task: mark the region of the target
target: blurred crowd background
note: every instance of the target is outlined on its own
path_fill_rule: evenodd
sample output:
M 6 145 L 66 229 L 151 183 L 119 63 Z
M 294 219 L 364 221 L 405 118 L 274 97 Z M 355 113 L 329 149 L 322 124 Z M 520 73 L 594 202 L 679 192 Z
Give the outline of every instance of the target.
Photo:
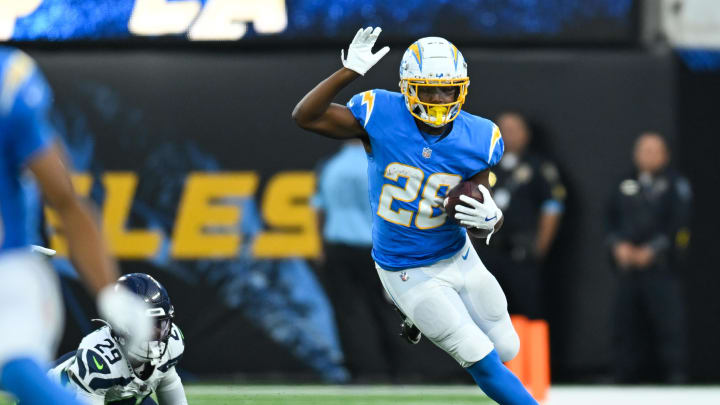
M 548 329 L 550 368 L 553 382 L 717 382 L 720 377 L 718 262 L 720 120 L 716 99 L 720 91 L 720 3 L 713 0 L 468 0 L 464 1 L 236 0 L 28 0 L 0 3 L 0 39 L 34 56 L 52 84 L 56 99 L 53 120 L 75 174 L 76 191 L 94 200 L 113 253 L 121 260 L 123 272 L 149 272 L 168 288 L 188 344 L 181 368 L 184 379 L 239 378 L 251 381 L 466 382 L 465 372 L 428 342 L 410 347 L 398 336 L 400 320 L 384 297 L 371 262 L 364 155 L 358 145 L 337 143 L 299 130 L 289 117 L 294 104 L 316 83 L 340 67 L 339 54 L 360 26 L 382 26 L 379 46 L 389 45 L 392 51 L 363 78 L 353 83 L 337 101 L 343 103 L 358 91 L 373 88 L 397 89 L 399 59 L 408 45 L 422 36 L 443 36 L 457 45 L 467 59 L 471 84 L 464 110 L 495 120 L 505 136 L 506 154 L 497 169 L 496 199 L 507 214 L 506 226 L 489 247 L 477 245 L 480 255 L 508 293 L 511 312 L 528 325 L 541 320 L 544 332 L 527 334 L 525 347 L 545 346 Z M 31 227 L 38 241 L 61 253 L 53 262 L 61 276 L 68 320 L 60 352 L 70 351 L 92 327 L 93 307 L 65 256 L 65 244 L 53 213 L 32 198 L 37 220 Z

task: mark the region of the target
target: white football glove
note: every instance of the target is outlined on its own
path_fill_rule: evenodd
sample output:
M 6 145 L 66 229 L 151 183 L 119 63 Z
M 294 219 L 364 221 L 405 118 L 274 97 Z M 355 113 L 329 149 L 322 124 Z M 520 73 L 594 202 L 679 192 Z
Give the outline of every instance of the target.
M 363 75 L 383 57 L 389 52 L 390 48 L 386 46 L 373 54 L 372 49 L 381 31 L 380 27 L 373 28 L 369 27 L 364 29 L 360 28 L 349 46 L 348 51 L 347 60 L 345 57 L 344 50 L 341 50 L 341 59 L 344 67 L 354 71 L 361 75 Z
M 98 295 L 97 300 L 97 306 L 100 317 L 107 321 L 116 331 L 121 332 L 131 345 L 142 342 L 146 342 L 150 340 L 153 326 L 151 319 L 147 315 L 148 306 L 141 298 L 129 291 L 124 287 L 113 284 L 102 289 Z
M 503 215 L 501 210 L 497 206 L 492 197 L 488 189 L 483 185 L 477 185 L 483 196 L 484 202 L 482 203 L 466 195 L 459 195 L 461 201 L 470 206 L 470 207 L 459 204 L 455 206 L 455 219 L 459 220 L 461 225 L 468 227 L 473 227 L 492 231 L 485 240 L 488 245 L 496 225 L 501 219 Z

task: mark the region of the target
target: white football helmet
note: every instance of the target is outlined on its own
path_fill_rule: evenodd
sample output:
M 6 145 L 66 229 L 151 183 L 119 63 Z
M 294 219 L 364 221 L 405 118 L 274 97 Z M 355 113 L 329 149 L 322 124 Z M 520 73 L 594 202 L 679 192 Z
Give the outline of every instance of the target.
M 461 52 L 450 42 L 440 37 L 424 37 L 413 43 L 406 51 L 403 56 L 400 67 L 400 89 L 405 98 L 406 106 L 412 115 L 423 122 L 434 127 L 441 127 L 453 121 L 458 115 L 465 100 L 469 83 L 469 78 L 467 74 L 467 65 Z M 434 104 L 421 101 L 418 96 L 418 88 L 425 86 L 458 86 L 458 96 L 454 102 L 446 104 Z

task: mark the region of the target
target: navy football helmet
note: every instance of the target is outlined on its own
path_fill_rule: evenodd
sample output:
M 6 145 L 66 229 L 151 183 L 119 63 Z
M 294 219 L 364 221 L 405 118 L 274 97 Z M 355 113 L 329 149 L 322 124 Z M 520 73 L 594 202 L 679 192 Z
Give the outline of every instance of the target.
M 144 363 L 149 362 L 153 365 L 159 362 L 167 349 L 172 327 L 172 320 L 174 316 L 174 309 L 166 289 L 156 280 L 148 274 L 140 273 L 131 273 L 118 278 L 117 284 L 123 286 L 133 293 L 142 298 L 149 307 L 147 311 L 147 316 L 153 319 L 154 331 L 150 341 L 141 342 L 131 347 L 122 338 L 121 330 L 119 341 L 132 361 Z

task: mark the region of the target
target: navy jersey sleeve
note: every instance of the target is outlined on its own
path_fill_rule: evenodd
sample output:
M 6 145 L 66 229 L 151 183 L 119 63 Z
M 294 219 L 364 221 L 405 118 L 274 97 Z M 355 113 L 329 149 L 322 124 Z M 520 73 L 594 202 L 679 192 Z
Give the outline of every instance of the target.
M 53 131 L 49 121 L 49 113 L 52 100 L 51 90 L 44 77 L 30 57 L 17 50 L 8 60 L 4 70 L 0 90 L 0 108 L 8 120 L 9 142 L 11 157 L 18 166 L 26 165 L 32 157 L 50 145 Z

